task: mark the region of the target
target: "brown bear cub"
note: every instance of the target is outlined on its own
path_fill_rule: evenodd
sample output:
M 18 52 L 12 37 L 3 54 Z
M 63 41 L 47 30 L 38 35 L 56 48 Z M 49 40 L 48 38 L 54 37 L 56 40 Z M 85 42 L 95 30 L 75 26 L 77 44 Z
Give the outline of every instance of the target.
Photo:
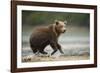
M 48 45 L 50 45 L 52 47 L 53 51 L 51 54 L 52 56 L 58 49 L 62 54 L 63 52 L 61 48 L 60 44 L 58 44 L 58 38 L 60 35 L 60 34 L 65 32 L 66 30 L 65 26 L 66 24 L 65 23 L 67 22 L 63 21 L 59 21 L 57 20 L 54 22 L 55 23 L 46 27 L 39 27 L 34 30 L 30 38 L 30 46 L 33 52 L 33 53 L 37 53 L 38 52 L 39 53 L 46 54 L 48 53 L 44 51 L 45 47 Z

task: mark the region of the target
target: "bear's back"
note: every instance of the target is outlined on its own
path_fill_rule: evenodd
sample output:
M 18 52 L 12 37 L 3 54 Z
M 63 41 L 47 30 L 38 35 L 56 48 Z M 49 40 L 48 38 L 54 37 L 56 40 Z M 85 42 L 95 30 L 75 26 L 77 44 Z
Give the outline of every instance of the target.
M 35 29 L 34 29 L 32 34 L 30 38 L 30 43 L 33 44 L 34 47 L 38 47 L 41 46 L 39 47 L 43 46 L 43 47 L 49 44 L 52 37 L 52 30 L 47 27 L 39 27 Z

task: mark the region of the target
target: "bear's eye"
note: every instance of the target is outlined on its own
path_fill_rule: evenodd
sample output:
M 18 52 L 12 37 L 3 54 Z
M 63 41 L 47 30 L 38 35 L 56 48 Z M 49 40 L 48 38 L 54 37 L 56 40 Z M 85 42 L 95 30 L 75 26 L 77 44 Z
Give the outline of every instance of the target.
M 56 25 L 60 24 L 58 23 L 60 22 L 56 22 Z

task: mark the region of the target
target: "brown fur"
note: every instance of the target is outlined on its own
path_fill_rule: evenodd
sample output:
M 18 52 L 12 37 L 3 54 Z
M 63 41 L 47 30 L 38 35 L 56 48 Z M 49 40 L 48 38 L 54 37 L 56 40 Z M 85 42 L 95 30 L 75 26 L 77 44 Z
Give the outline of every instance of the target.
M 50 45 L 53 49 L 54 51 L 50 54 L 53 55 L 58 49 L 62 54 L 63 52 L 60 45 L 58 43 L 58 38 L 62 32 L 61 32 L 60 28 L 56 27 L 61 24 L 57 23 L 56 23 L 51 25 L 50 25 L 46 27 L 39 27 L 34 30 L 30 38 L 30 45 L 34 53 L 39 52 L 43 54 L 47 54 L 48 53 L 44 51 L 45 47 L 48 45 Z

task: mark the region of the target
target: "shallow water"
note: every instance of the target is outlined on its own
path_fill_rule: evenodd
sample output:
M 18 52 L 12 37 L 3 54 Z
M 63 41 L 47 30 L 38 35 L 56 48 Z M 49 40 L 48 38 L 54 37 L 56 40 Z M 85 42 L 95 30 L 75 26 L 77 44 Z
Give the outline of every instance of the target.
M 80 27 L 82 28 L 78 27 L 68 27 L 66 33 L 62 34 L 59 38 L 59 43 L 62 47 L 63 52 L 64 50 L 64 55 L 71 56 L 77 56 L 87 54 L 89 56 L 90 53 L 89 42 L 90 44 L 89 40 L 90 42 L 89 37 L 89 29 L 88 28 Z M 30 55 L 34 55 L 29 45 L 29 38 L 32 30 L 31 26 L 30 28 L 24 29 L 23 28 L 22 39 L 22 57 Z M 52 51 L 53 51 L 51 47 L 48 45 L 45 49 L 46 53 L 47 51 L 49 55 Z M 60 53 L 58 50 L 55 55 L 60 55 Z

